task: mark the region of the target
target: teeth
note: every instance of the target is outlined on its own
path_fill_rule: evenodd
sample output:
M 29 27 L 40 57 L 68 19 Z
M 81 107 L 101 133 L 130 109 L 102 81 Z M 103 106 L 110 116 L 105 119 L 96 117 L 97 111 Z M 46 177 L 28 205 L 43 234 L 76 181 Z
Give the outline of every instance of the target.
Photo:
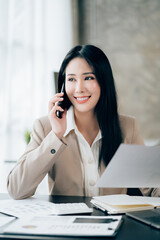
M 86 100 L 90 97 L 86 97 L 82 98 L 77 98 L 78 101 L 81 101 Z

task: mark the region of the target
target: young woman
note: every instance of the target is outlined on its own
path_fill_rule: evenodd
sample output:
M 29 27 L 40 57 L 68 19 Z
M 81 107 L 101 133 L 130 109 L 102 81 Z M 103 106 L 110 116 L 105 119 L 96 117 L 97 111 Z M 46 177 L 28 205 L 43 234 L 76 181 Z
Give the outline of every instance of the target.
M 77 46 L 70 50 L 63 61 L 59 72 L 58 83 L 59 92 L 50 101 L 48 115 L 35 121 L 31 140 L 25 152 L 8 176 L 8 190 L 11 196 L 16 199 L 26 198 L 32 196 L 35 192 L 37 187 L 44 177 L 48 174 L 48 181 L 50 194 L 61 195 L 94 196 L 94 195 L 126 193 L 127 189 L 99 189 L 95 187 L 97 181 L 119 146 L 122 142 L 127 144 L 143 144 L 143 140 L 139 132 L 135 118 L 119 115 L 117 111 L 117 102 L 114 81 L 110 64 L 106 56 L 103 51 L 96 47 L 91 45 Z M 151 195 L 152 189 L 142 189 L 143 193 Z M 65 107 L 58 106 L 60 102 L 64 103 Z M 63 85 L 65 93 L 60 93 Z M 62 112 L 62 118 L 58 117 Z

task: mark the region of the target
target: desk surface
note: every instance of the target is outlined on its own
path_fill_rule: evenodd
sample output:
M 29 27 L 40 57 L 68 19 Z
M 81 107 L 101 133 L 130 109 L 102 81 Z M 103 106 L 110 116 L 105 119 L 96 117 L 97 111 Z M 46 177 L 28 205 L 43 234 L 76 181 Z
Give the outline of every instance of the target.
M 103 236 L 102 240 L 103 239 L 129 240 L 143 240 L 141 239 L 150 240 L 159 240 L 160 238 L 160 230 L 155 229 L 148 226 L 144 224 L 130 218 L 126 216 L 124 216 L 124 222 L 121 227 L 117 235 L 113 239 L 113 237 L 109 238 L 109 237 L 104 238 Z M 37 199 L 41 199 L 56 203 L 65 202 L 84 202 L 89 206 L 91 206 L 90 202 L 91 198 L 87 197 L 80 197 L 70 196 L 72 197 L 64 196 L 48 196 L 39 195 L 35 196 Z M 82 240 L 81 236 L 80 238 L 70 237 L 38 237 L 18 236 L 5 236 L 0 234 L 0 239 L 8 240 L 11 239 L 20 239 L 18 240 L 25 239 L 41 239 L 46 240 L 50 239 L 59 240 L 67 240 L 71 239 Z M 104 216 L 105 214 L 101 211 L 94 209 L 92 215 L 100 216 Z M 9 196 L 6 194 L 0 194 L 0 199 L 9 199 Z M 98 239 L 90 237 L 90 238 L 83 237 L 83 240 L 88 239 Z

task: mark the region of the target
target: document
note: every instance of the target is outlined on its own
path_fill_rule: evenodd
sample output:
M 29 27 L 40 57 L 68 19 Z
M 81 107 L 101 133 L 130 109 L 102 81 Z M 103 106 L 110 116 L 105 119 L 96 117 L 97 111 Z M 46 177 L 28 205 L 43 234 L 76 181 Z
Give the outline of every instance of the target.
M 38 200 L 33 198 L 28 198 L 30 199 L 18 200 L 0 200 L 0 212 L 10 215 L 20 218 L 25 218 L 29 216 L 41 216 L 52 215 L 79 214 L 90 213 L 94 210 L 93 209 L 88 207 L 87 204 L 83 203 L 63 203 L 65 204 L 59 203 L 53 203 L 42 200 Z
M 145 210 L 149 209 L 160 208 L 160 197 L 154 197 L 134 196 L 130 196 L 126 194 L 119 194 L 115 195 L 111 195 L 97 196 L 92 198 L 91 203 L 98 208 L 109 213 L 110 214 L 116 214 L 136 211 Z
M 160 146 L 147 146 L 139 145 L 121 144 L 111 160 L 96 185 L 96 187 L 108 188 L 112 187 L 113 188 L 152 188 L 160 188 Z
M 15 220 L 15 217 L 4 216 L 0 216 L 0 228 L 5 225 L 11 222 L 11 221 Z
M 118 229 L 122 222 L 122 216 L 48 216 L 46 217 L 33 217 L 29 219 L 19 219 L 4 229 L 3 234 L 20 234 L 31 235 L 64 236 L 94 236 L 92 237 L 99 236 L 115 236 L 118 230 Z

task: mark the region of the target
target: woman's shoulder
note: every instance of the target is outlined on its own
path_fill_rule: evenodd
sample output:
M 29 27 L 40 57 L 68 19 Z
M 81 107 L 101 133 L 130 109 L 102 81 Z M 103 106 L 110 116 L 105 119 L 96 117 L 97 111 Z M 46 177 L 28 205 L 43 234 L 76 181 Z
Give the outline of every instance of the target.
M 128 125 L 126 126 L 130 125 L 128 126 L 135 124 L 136 120 L 137 119 L 133 116 L 121 114 L 119 114 L 119 118 L 121 126 L 123 126 L 123 125 L 125 126 Z
M 139 130 L 139 128 L 136 118 L 132 116 L 123 115 L 119 115 L 120 124 L 124 139 L 124 143 L 139 144 L 143 144 L 143 140 Z
M 135 125 L 137 125 L 137 122 L 135 117 L 127 115 L 120 114 L 119 117 L 120 124 L 123 134 L 124 137 L 127 138 L 125 137 L 129 138 L 131 137 L 135 129 Z

